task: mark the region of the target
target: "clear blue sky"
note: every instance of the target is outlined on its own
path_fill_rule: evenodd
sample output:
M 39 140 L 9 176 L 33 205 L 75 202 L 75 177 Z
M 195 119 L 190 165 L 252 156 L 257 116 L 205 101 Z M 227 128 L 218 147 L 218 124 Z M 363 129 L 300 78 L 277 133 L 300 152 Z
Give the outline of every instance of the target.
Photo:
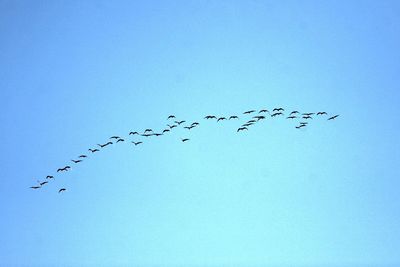
M 399 139 L 400 121 L 400 4 L 396 1 L 4 1 L 0 2 L 0 254 L 0 266 L 300 266 L 381 266 L 400 263 L 400 143 Z M 305 112 L 324 111 L 341 116 L 335 121 L 314 118 L 308 128 L 297 130 L 293 121 L 269 118 L 246 132 L 236 133 L 237 126 L 244 122 L 242 112 L 249 109 L 273 108 L 280 106 Z M 190 131 L 182 129 L 161 137 L 145 139 L 127 137 L 130 130 L 164 129 L 169 113 L 188 121 L 200 121 L 199 127 Z M 116 134 L 126 137 L 127 142 L 109 147 L 76 165 L 69 161 Z M 227 121 L 218 123 L 201 119 L 208 114 L 241 116 L 240 122 Z M 28 188 L 47 175 L 54 175 L 56 179 L 36 192 Z M 74 167 L 68 173 L 56 174 L 56 169 L 68 164 Z M 141 146 L 134 146 L 127 140 L 144 141 Z M 62 186 L 68 189 L 62 195 L 57 192 Z M 185 137 L 191 138 L 185 144 L 179 140 Z

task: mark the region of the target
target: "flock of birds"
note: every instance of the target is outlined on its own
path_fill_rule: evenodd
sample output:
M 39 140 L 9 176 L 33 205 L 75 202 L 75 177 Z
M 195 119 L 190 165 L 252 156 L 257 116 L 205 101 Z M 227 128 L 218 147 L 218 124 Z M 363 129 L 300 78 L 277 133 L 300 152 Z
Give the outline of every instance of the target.
M 244 117 L 254 115 L 247 121 L 239 127 L 236 132 L 239 132 L 247 130 L 258 122 L 267 118 L 267 116 L 273 118 L 286 116 L 284 115 L 285 109 L 280 107 L 281 108 L 274 108 L 271 112 L 267 109 L 255 110 L 250 110 L 243 112 Z M 186 121 L 184 120 L 177 120 L 174 115 L 169 115 L 166 121 L 173 121 L 173 123 L 167 124 L 167 128 L 163 129 L 159 134 L 150 129 L 145 129 L 143 133 L 141 133 L 134 131 L 129 132 L 129 136 L 134 136 L 136 135 L 146 137 L 157 136 L 161 136 L 170 132 L 175 128 L 184 126 L 182 128 L 190 130 L 201 124 L 199 122 L 195 122 L 185 125 Z M 327 116 L 327 120 L 330 121 L 336 119 L 339 115 L 328 116 L 327 112 L 322 111 L 318 112 L 301 113 L 296 110 L 290 112 L 286 118 L 291 120 L 298 119 L 305 120 L 300 122 L 295 128 L 300 129 L 308 125 L 308 120 L 313 119 L 313 116 L 320 117 Z M 110 145 L 122 142 L 125 142 L 125 139 L 119 136 L 111 136 L 109 140 L 103 144 L 97 144 L 98 148 L 89 148 L 88 151 L 92 154 L 98 152 L 102 149 Z M 226 120 L 239 120 L 239 116 L 233 115 L 226 117 L 218 117 L 214 115 L 208 115 L 203 118 L 206 120 L 215 120 L 219 122 Z M 29 187 L 35 190 L 40 189 L 47 184 L 52 179 L 56 178 L 52 175 L 47 175 L 44 181 L 37 181 L 39 184 Z M 70 161 L 75 164 L 79 164 L 88 156 L 82 153 L 78 158 Z M 67 172 L 72 168 L 69 164 L 65 166 L 57 169 L 57 173 Z M 131 141 L 132 144 L 136 146 L 142 144 L 142 141 Z M 191 140 L 188 138 L 180 138 L 183 143 Z M 61 193 L 66 191 L 66 188 L 61 188 L 57 191 Z

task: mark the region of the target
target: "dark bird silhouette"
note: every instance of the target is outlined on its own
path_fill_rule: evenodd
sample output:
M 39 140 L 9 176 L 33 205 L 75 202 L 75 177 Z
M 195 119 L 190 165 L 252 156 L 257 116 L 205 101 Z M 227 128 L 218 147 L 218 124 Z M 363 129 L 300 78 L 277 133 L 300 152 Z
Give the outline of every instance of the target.
M 42 186 L 48 183 L 46 180 L 45 182 L 42 182 L 41 181 L 40 186 Z
M 70 160 L 75 163 L 79 163 L 83 161 L 81 160 Z
M 293 111 L 288 115 L 297 114 L 300 112 L 296 110 L 294 111 Z
M 34 189 L 38 189 L 42 187 L 40 186 L 32 186 L 29 188 Z
M 283 111 L 285 110 L 282 108 L 275 108 L 274 107 L 273 112 L 278 111 L 278 112 Z
M 241 126 L 247 127 L 253 125 L 253 123 L 246 123 Z
M 246 111 L 242 114 L 250 114 L 256 111 L 254 110 L 248 110 L 250 111 Z
M 152 135 L 159 136 L 164 135 L 161 133 L 155 133 Z
M 107 146 L 113 144 L 112 142 L 108 142 L 108 143 L 101 145 L 103 144 L 96 144 L 102 148 Z
M 173 115 L 169 115 L 167 119 L 171 119 L 176 117 Z
M 45 177 L 47 178 L 45 179 L 54 179 L 54 176 L 49 175 Z
M 275 113 L 270 116 L 273 117 L 280 115 L 284 115 L 283 114 L 282 112 L 277 112 L 279 113 Z
M 141 141 L 137 142 L 133 142 L 132 140 L 132 142 L 135 146 L 141 144 L 143 143 Z
M 190 141 L 189 140 L 191 139 L 185 138 L 180 140 L 182 140 L 182 142 Z
M 259 120 L 267 118 L 265 116 L 261 116 L 260 115 L 252 117 L 255 118 L 259 121 Z
M 301 115 L 306 116 L 310 116 L 316 114 L 314 113 L 304 113 Z
M 305 124 L 301 124 L 301 125 L 295 127 L 298 129 L 299 129 L 306 126 Z
M 117 136 L 114 136 L 110 137 L 110 139 L 119 139 L 121 137 Z
M 317 115 L 327 115 L 327 112 L 317 112 Z
M 129 135 L 133 135 L 137 134 L 138 136 L 139 133 L 135 131 L 136 132 L 132 132 L 132 130 L 129 134 Z
M 234 116 L 230 116 L 229 119 L 229 120 L 232 119 L 239 119 L 238 116 L 232 115 Z
M 164 128 L 163 133 L 171 131 L 169 129 L 165 129 Z
M 186 129 L 190 130 L 196 126 L 191 125 L 193 126 L 189 126 L 183 127 Z
M 199 125 L 199 123 L 198 122 L 194 122 L 190 125 L 195 126 Z
M 246 122 L 248 123 L 255 123 L 257 121 L 253 120 L 249 120 L 249 121 Z
M 181 120 L 183 121 L 175 121 L 175 123 L 177 123 L 179 125 L 185 122 L 185 120 Z
M 203 118 L 207 119 L 217 119 L 216 116 L 210 115 L 208 115 Z
M 87 158 L 87 156 L 85 155 L 80 155 L 79 158 Z
M 327 119 L 328 120 L 333 120 L 339 116 L 340 115 L 336 115 L 334 116 L 333 116 Z
M 67 167 L 57 169 L 57 172 L 68 171 L 68 168 L 69 170 L 70 166 L 65 166 Z
M 263 113 L 268 112 L 268 113 L 270 112 L 266 109 L 263 109 L 259 111 L 259 113 Z
M 141 136 L 148 137 L 152 136 L 154 134 L 141 134 Z
M 146 129 L 144 132 L 144 133 L 148 132 L 152 132 L 154 130 L 150 129 Z
M 121 138 L 119 138 L 116 142 L 116 143 L 120 142 L 124 142 L 125 140 Z
M 307 115 L 305 116 L 301 117 L 304 119 L 314 119 L 309 115 Z
M 62 189 L 59 189 L 58 193 L 60 193 L 64 191 L 66 191 L 66 189 L 64 188 L 60 188 Z
M 226 120 L 226 118 L 225 117 L 221 117 L 219 118 L 218 118 L 217 122 L 224 120 Z
M 171 129 L 175 128 L 176 127 L 178 126 L 176 125 L 171 125 L 167 124 L 167 126 Z
M 300 122 L 301 125 L 307 125 L 309 123 L 307 122 Z
M 239 127 L 237 130 L 237 132 L 245 130 L 249 130 L 248 129 L 247 127 Z
M 287 117 L 287 119 L 294 119 L 298 117 L 295 116 L 291 116 Z
M 98 152 L 100 150 L 96 149 L 89 149 L 90 152 L 95 153 L 93 152 Z

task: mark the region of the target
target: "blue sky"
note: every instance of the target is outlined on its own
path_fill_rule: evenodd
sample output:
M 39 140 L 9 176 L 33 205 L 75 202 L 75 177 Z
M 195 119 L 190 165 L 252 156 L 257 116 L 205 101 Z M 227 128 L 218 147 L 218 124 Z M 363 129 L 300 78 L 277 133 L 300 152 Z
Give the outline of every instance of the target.
M 0 1 L 0 158 L 0 209 L 1 219 L 0 266 L 291 266 L 372 266 L 395 265 L 400 263 L 399 139 L 400 67 L 400 5 L 395 1 L 84 1 Z M 289 111 L 296 109 L 302 112 L 326 111 L 340 116 L 335 122 L 315 117 L 305 129 L 295 129 L 296 122 L 280 118 L 268 118 L 245 132 L 236 133 L 236 129 L 247 119 L 241 114 L 249 109 L 281 107 Z M 163 130 L 171 113 L 189 122 L 197 121 L 201 124 L 193 130 L 179 129 L 165 136 L 148 138 L 128 137 L 129 130 L 142 131 L 147 128 Z M 126 143 L 111 146 L 77 164 L 70 161 L 100 143 L 105 143 L 112 134 L 126 137 Z M 209 114 L 221 116 L 239 115 L 241 121 L 205 121 L 203 117 Z M 28 188 L 47 175 L 54 175 L 56 179 L 36 192 Z M 67 173 L 57 174 L 56 169 L 68 164 L 74 168 Z M 133 146 L 129 141 L 144 141 L 141 146 Z M 62 194 L 56 193 L 62 186 L 68 189 Z M 186 137 L 191 139 L 185 144 L 179 140 Z

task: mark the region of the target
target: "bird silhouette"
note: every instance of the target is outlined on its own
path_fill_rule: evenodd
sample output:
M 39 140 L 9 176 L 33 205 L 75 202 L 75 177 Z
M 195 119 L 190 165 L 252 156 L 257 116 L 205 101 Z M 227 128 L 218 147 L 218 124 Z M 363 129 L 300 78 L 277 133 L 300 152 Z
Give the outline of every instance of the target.
M 273 112 L 278 111 L 278 112 L 283 111 L 285 110 L 282 108 L 275 108 L 274 107 Z
M 297 114 L 300 112 L 296 110 L 294 111 L 293 111 L 288 115 Z
M 179 125 L 185 122 L 185 120 L 181 120 L 183 121 L 175 121 L 175 123 L 177 123 Z
M 221 117 L 219 118 L 218 118 L 217 122 L 224 120 L 226 120 L 226 118 L 225 117 Z
M 307 125 L 309 123 L 307 122 L 300 122 L 301 125 Z
M 203 118 L 207 119 L 217 119 L 216 116 L 210 115 L 208 115 Z
M 94 153 L 100 151 L 97 149 L 89 149 L 90 152 Z
M 42 187 L 40 186 L 32 186 L 29 188 L 34 189 L 38 189 Z
M 80 155 L 79 158 L 87 158 L 87 156 L 85 155 Z
M 248 123 L 255 123 L 257 121 L 253 120 L 249 120 L 249 121 L 246 122 Z
M 141 136 L 148 137 L 152 136 L 152 134 L 141 134 Z
M 96 144 L 102 148 L 107 146 L 113 144 L 112 142 L 108 142 L 105 144 Z
M 152 135 L 159 136 L 164 135 L 161 133 L 155 133 Z
M 317 112 L 317 115 L 327 115 L 327 112 Z
M 270 112 L 266 109 L 263 109 L 259 111 L 259 113 L 263 113 L 268 112 L 268 113 Z
M 175 118 L 175 116 L 173 115 L 169 115 L 167 119 L 167 120 L 170 119 Z
M 129 134 L 129 135 L 133 135 L 137 134 L 138 136 L 139 133 L 135 131 L 136 132 L 132 132 L 132 130 Z
M 249 110 L 247 111 L 246 111 L 242 114 L 250 114 L 256 111 L 254 110 Z
M 48 175 L 47 174 L 46 179 L 54 179 L 54 176 Z
M 81 160 L 70 160 L 75 163 L 79 163 L 83 161 Z
M 62 189 L 59 189 L 58 193 L 60 193 L 64 191 L 66 191 L 66 189 L 64 188 L 60 188 Z
M 171 129 L 175 128 L 176 127 L 178 126 L 176 125 L 171 125 L 167 124 L 167 126 Z
M 124 142 L 125 140 L 121 138 L 119 138 L 116 142 L 116 143 L 120 142 Z
M 230 115 L 229 120 L 232 119 L 239 119 L 238 116 L 234 115 L 232 116 L 231 117 Z
M 334 116 L 333 116 L 327 119 L 328 120 L 333 120 L 339 116 L 340 115 L 336 115 Z
M 298 117 L 295 116 L 291 116 L 287 117 L 287 119 L 294 119 Z
M 45 182 L 42 182 L 41 181 L 40 186 L 42 186 L 48 183 L 46 180 Z
M 304 113 L 301 115 L 306 116 L 310 116 L 316 114 L 314 113 Z
M 273 114 L 270 116 L 273 117 L 280 115 L 284 115 L 283 114 L 282 112 L 278 112 Z
M 299 129 L 306 126 L 305 124 L 301 124 L 301 125 L 295 127 L 298 129 Z
M 119 139 L 121 137 L 117 136 L 114 136 L 110 137 L 110 139 Z
M 241 126 L 247 127 L 253 125 L 253 123 L 246 123 Z
M 190 130 L 196 126 L 191 125 L 193 126 L 186 126 L 183 128 Z
M 69 168 L 70 170 L 70 166 L 64 166 L 66 167 L 57 169 L 57 172 L 68 171 Z
M 307 115 L 305 116 L 301 117 L 304 119 L 314 119 L 309 115 Z
M 144 132 L 145 133 L 154 131 L 151 129 L 146 129 Z
M 165 129 L 164 128 L 163 133 L 171 131 L 169 129 Z
M 247 127 L 239 127 L 237 130 L 237 132 L 245 130 L 249 130 L 248 129 Z
M 199 125 L 199 123 L 198 122 L 194 122 L 190 125 L 195 126 Z
M 257 115 L 259 116 L 255 116 L 252 118 L 256 118 L 258 121 L 266 118 L 267 117 L 263 116 Z
M 140 144 L 142 144 L 142 142 L 141 141 L 137 142 L 133 142 L 132 140 L 132 143 L 136 146 Z
M 185 142 L 191 140 L 187 138 L 185 138 L 180 140 L 183 142 Z

